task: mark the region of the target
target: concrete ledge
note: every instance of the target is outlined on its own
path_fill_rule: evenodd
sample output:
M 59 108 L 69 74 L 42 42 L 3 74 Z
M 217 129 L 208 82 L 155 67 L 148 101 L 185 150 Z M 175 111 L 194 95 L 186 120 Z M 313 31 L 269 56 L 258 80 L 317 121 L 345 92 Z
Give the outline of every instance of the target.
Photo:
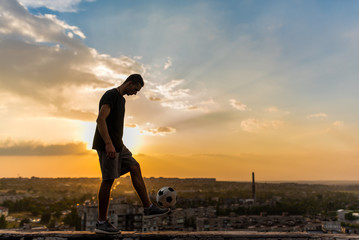
M 262 232 L 240 231 L 216 232 L 156 232 L 148 233 L 124 232 L 120 235 L 102 235 L 84 231 L 75 231 L 71 232 L 62 231 L 30 232 L 20 232 L 0 230 L 0 240 L 78 240 L 82 239 L 103 240 L 117 240 L 121 239 L 126 240 L 208 240 L 252 240 L 256 239 L 265 240 L 291 240 L 295 239 L 306 240 L 340 240 L 359 239 L 359 235 L 337 234 L 317 234 L 298 232 L 291 232 L 287 233 L 277 232 Z

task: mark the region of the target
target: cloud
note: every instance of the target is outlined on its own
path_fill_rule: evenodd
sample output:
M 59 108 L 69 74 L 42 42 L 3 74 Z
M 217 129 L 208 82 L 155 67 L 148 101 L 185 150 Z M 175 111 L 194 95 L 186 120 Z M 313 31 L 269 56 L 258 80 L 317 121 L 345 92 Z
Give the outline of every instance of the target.
M 160 101 L 163 100 L 159 97 L 152 96 L 148 95 L 148 99 L 152 101 Z
M 7 141 L 2 141 L 0 149 L 0 156 L 49 156 L 68 155 L 88 154 L 88 151 L 86 148 L 86 143 L 82 142 L 61 144 L 57 144 L 45 145 L 38 142 L 26 141 L 16 142 L 12 140 L 5 140 Z
M 325 113 L 315 113 L 317 114 L 312 114 L 307 116 L 306 118 L 308 119 L 315 118 L 326 118 L 328 115 Z
M 126 123 L 125 126 L 131 128 L 136 128 L 137 126 L 137 124 L 131 123 Z
M 164 70 L 166 70 L 170 67 L 172 66 L 172 59 L 169 57 L 168 56 L 167 61 L 164 66 Z
M 266 111 L 269 112 L 277 112 L 280 110 L 276 107 L 269 107 L 269 109 L 268 107 Z
M 52 10 L 62 12 L 76 12 L 77 10 L 77 5 L 83 1 L 90 2 L 95 1 L 93 0 L 63 0 L 59 1 L 51 0 L 40 0 L 42 1 L 36 0 L 20 0 L 21 3 L 27 7 L 37 8 L 41 7 L 45 7 Z
M 321 133 L 338 132 L 338 130 L 344 130 L 344 122 L 342 121 L 336 121 L 332 123 L 331 124 L 331 125 L 320 132 Z M 356 141 L 351 137 L 350 137 L 348 142 L 350 142 L 351 140 L 352 143 Z
M 152 93 L 156 93 L 160 95 L 162 95 L 165 100 L 172 100 L 181 99 L 187 97 L 190 90 L 181 88 L 180 89 L 176 89 L 177 86 L 182 84 L 185 81 L 182 79 L 178 80 L 173 80 L 165 84 L 161 85 L 157 85 L 156 88 L 151 90 Z
M 183 110 L 194 110 L 198 109 L 198 108 L 188 104 L 188 101 L 172 101 L 168 102 L 164 102 L 160 104 L 164 107 L 168 107 L 172 109 Z
M 105 54 L 98 53 L 96 49 L 88 48 L 82 40 L 87 37 L 78 27 L 72 26 L 52 15 L 32 15 L 20 4 L 16 1 L 10 0 L 2 0 L 0 7 L 0 51 L 2 56 L 0 60 L 0 86 L 0 93 L 10 93 L 27 103 L 28 99 L 35 100 L 36 104 L 48 107 L 42 114 L 87 121 L 92 119 L 97 110 L 97 103 L 104 89 L 111 87 L 122 81 L 129 75 L 135 72 L 140 73 L 144 72 L 143 66 L 135 60 L 125 56 L 115 58 Z M 28 6 L 32 5 L 29 0 Z
M 83 32 L 81 32 L 79 28 L 77 26 L 73 26 L 69 25 L 63 21 L 59 20 L 55 15 L 47 14 L 45 14 L 44 17 L 50 19 L 59 26 L 66 30 L 68 30 L 71 32 L 67 32 L 67 35 L 72 39 L 74 36 L 74 34 L 81 38 L 81 39 L 85 39 L 86 37 Z
M 162 107 L 168 108 L 176 110 L 198 111 L 207 113 L 218 106 L 213 99 L 203 100 L 203 97 L 209 97 L 198 94 L 191 94 L 190 89 L 186 88 L 179 88 L 180 85 L 184 84 L 185 80 L 181 79 L 179 80 L 172 80 L 164 84 L 160 84 L 152 82 L 149 90 L 144 93 L 147 98 L 151 101 L 155 102 L 159 102 Z
M 176 88 L 180 85 L 185 81 L 181 79 L 179 80 L 172 80 L 164 84 L 157 84 L 153 83 L 152 88 L 145 92 L 145 96 L 152 101 L 156 101 L 160 102 L 161 106 L 179 110 L 182 109 L 189 109 L 193 106 L 189 102 L 190 95 L 189 94 L 190 90 L 183 88 Z
M 71 26 L 56 18 L 56 16 L 48 14 L 36 16 L 31 14 L 21 5 L 16 1 L 4 0 L 0 6 L 1 12 L 2 12 L 1 19 L 0 32 L 7 35 L 11 34 L 30 41 L 38 43 L 45 42 L 51 43 L 55 40 L 64 44 L 74 47 L 80 47 L 79 42 L 73 42 L 66 33 L 71 32 L 81 38 L 85 38 L 85 35 L 75 26 Z
M 54 116 L 55 116 L 72 119 L 80 119 L 84 121 L 93 121 L 95 120 L 97 116 L 95 113 L 91 112 L 83 111 L 74 109 L 58 108 L 56 108 L 58 109 L 51 114 Z
M 284 126 L 285 125 L 283 121 L 277 120 L 259 120 L 251 118 L 249 119 L 243 120 L 240 125 L 242 129 L 242 130 L 250 132 L 257 132 L 262 130 L 271 129 L 276 129 Z
M 268 107 L 265 111 L 272 114 L 276 114 L 278 116 L 284 116 L 289 114 L 290 113 L 289 111 L 285 111 L 278 108 L 279 107 L 271 106 L 273 107 Z
M 176 129 L 171 127 L 161 127 L 157 128 L 153 128 L 142 130 L 141 133 L 152 135 L 164 136 L 170 134 L 176 133 Z
M 333 126 L 335 127 L 339 127 L 337 128 L 344 126 L 344 122 L 340 121 L 335 121 L 334 123 L 333 121 Z
M 234 99 L 230 99 L 229 101 L 231 106 L 240 111 L 244 111 L 249 110 L 251 109 L 248 109 L 247 105 L 246 105 L 241 102 Z

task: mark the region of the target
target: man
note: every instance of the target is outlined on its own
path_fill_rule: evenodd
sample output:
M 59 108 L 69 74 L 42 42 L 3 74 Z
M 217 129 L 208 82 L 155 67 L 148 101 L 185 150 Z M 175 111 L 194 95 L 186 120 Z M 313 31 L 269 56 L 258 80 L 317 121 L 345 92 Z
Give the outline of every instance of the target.
M 112 234 L 120 233 L 120 230 L 116 228 L 107 221 L 107 213 L 112 185 L 115 179 L 126 173 L 130 172 L 132 183 L 144 207 L 144 217 L 149 218 L 166 214 L 171 209 L 163 209 L 156 206 L 152 203 L 148 195 L 147 190 L 141 172 L 140 166 L 137 161 L 133 158 L 131 153 L 124 145 L 122 141 L 124 123 L 125 107 L 125 95 L 136 95 L 144 85 L 141 75 L 137 74 L 132 74 L 127 78 L 123 84 L 118 87 L 107 91 L 102 97 L 99 104 L 99 112 L 97 120 L 97 125 L 92 148 L 97 150 L 99 158 L 102 175 L 102 181 L 98 195 L 98 221 L 96 225 L 95 232 L 99 233 Z

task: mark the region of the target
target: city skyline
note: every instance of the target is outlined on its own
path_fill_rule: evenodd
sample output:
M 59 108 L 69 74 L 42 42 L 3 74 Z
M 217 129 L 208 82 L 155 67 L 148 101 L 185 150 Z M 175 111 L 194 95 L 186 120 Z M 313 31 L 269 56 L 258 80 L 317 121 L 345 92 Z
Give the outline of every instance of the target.
M 99 99 L 106 90 L 119 86 L 130 73 L 141 73 L 146 85 L 135 97 L 126 97 L 126 110 L 124 143 L 132 151 L 142 167 L 144 177 L 215 178 L 219 180 L 248 181 L 251 172 L 255 172 L 257 181 L 304 180 L 359 180 L 357 172 L 359 165 L 358 113 L 356 109 L 358 86 L 356 60 L 359 47 L 359 20 L 356 16 L 359 6 L 358 1 L 246 1 L 135 1 L 93 0 L 61 1 L 5 0 L 0 3 L 0 50 L 1 56 L 0 101 L 0 177 L 100 177 L 100 171 L 96 153 L 91 148 Z

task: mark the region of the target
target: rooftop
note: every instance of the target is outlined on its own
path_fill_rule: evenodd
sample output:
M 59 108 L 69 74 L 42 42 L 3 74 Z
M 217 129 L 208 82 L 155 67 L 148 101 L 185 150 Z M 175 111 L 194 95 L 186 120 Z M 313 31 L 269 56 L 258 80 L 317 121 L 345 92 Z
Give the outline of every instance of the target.
M 339 234 L 306 233 L 302 232 L 291 232 L 287 233 L 279 232 L 253 232 L 249 231 L 217 232 L 174 232 L 176 231 L 168 232 L 157 232 L 147 233 L 127 232 L 123 232 L 122 235 L 102 235 L 84 231 L 56 231 L 34 232 L 20 232 L 4 230 L 0 230 L 0 240 L 69 240 L 89 239 L 94 240 L 117 240 L 121 239 L 128 240 L 192 240 L 245 240 L 253 239 L 274 240 L 287 240 L 300 239 L 307 240 L 311 239 L 318 240 L 334 240 L 359 239 L 359 235 Z

